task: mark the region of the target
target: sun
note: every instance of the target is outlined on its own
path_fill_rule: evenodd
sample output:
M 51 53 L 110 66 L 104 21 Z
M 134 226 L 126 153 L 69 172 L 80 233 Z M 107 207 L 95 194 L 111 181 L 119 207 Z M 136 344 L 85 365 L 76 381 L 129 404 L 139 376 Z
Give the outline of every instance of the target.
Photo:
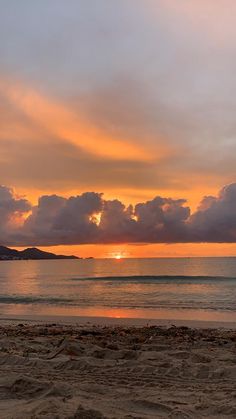
M 109 252 L 108 257 L 114 259 L 119 260 L 123 259 L 127 257 L 127 252 L 126 252 L 122 250 L 118 250 L 118 251 Z

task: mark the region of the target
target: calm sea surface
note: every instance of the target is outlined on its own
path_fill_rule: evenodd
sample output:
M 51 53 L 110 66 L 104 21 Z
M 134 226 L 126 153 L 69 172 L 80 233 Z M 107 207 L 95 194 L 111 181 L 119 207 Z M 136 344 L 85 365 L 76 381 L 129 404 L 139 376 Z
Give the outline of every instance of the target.
M 121 317 L 165 319 L 236 321 L 236 258 L 172 258 L 140 259 L 123 259 L 119 260 L 109 259 L 79 260 L 32 261 L 0 261 L 0 315 L 65 315 Z

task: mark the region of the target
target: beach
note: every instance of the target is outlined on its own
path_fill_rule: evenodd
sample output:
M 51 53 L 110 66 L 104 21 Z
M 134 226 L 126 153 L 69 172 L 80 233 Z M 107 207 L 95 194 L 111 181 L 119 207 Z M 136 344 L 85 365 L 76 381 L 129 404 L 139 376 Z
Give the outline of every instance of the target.
M 236 336 L 235 323 L 224 327 L 212 328 L 193 325 L 160 324 L 156 321 L 143 323 L 127 322 L 116 319 L 112 322 L 88 320 L 45 322 L 45 320 L 7 319 L 1 318 L 0 323 L 0 417 L 5 419 L 30 418 L 67 419 L 132 418 L 236 418 Z
M 95 260 L 41 261 L 9 261 L 0 264 L 1 289 L 0 302 L 0 419 L 82 419 L 213 418 L 236 418 L 236 412 L 236 258 L 224 258 L 172 259 L 158 259 Z
M 236 0 L 69 0 L 0 0 L 0 355 L 0 419 L 236 419 L 236 124 L 235 120 L 236 100 Z

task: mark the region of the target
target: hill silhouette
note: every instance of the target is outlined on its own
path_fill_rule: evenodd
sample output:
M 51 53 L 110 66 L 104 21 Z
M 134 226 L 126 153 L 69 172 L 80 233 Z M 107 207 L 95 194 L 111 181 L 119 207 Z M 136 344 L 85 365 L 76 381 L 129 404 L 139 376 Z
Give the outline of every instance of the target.
M 46 259 L 44 260 L 57 259 L 79 259 L 79 258 L 73 255 L 69 256 L 61 255 L 57 255 L 53 253 L 43 251 L 39 249 L 34 247 L 25 249 L 22 251 L 17 251 L 19 250 L 9 248 L 4 246 L 0 246 L 0 260 L 39 260 Z

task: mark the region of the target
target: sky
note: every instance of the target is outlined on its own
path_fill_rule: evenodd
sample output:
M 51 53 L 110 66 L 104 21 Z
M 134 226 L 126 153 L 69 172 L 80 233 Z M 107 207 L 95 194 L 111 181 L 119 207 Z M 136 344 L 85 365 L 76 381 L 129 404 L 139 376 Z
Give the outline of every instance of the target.
M 47 249 L 86 256 L 110 257 L 119 254 L 130 257 L 157 256 L 236 255 L 236 167 L 235 163 L 236 141 L 235 109 L 236 105 L 236 29 L 235 22 L 236 4 L 234 0 L 98 0 L 0 0 L 0 185 L 0 231 L 2 244 L 14 247 L 36 245 Z

